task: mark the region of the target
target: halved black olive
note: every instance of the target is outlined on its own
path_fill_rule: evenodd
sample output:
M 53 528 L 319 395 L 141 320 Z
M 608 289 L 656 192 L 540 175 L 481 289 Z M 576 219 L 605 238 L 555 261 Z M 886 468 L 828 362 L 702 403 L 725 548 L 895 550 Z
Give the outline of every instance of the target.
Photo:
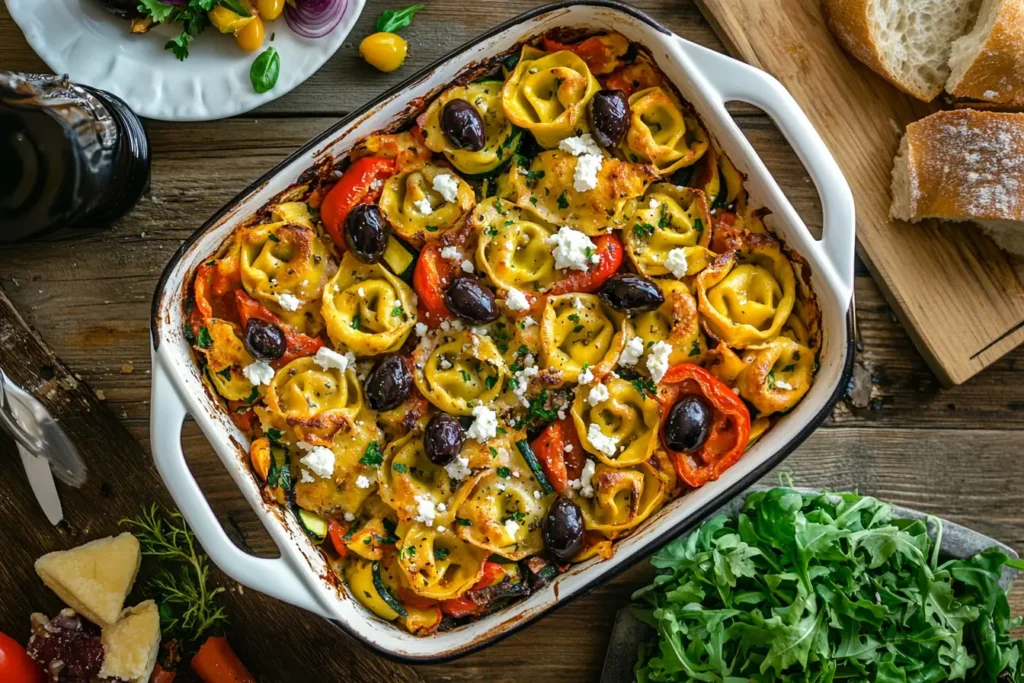
M 256 358 L 262 360 L 277 360 L 284 355 L 287 344 L 284 332 L 274 324 L 254 318 L 249 318 L 244 331 L 244 344 L 247 350 Z
M 398 406 L 408 398 L 411 392 L 413 384 L 413 378 L 408 366 L 403 357 L 396 354 L 390 354 L 382 357 L 366 378 L 365 387 L 365 395 L 371 408 L 378 411 L 390 410 Z
M 472 151 L 480 151 L 485 146 L 485 131 L 483 121 L 478 111 L 465 99 L 455 98 L 446 103 L 442 109 L 440 119 L 440 124 L 443 134 L 451 145 L 458 149 L 468 149 Z
M 582 547 L 584 535 L 584 520 L 580 507 L 566 498 L 559 496 L 552 505 L 544 519 L 542 529 L 542 533 L 545 545 L 554 557 L 561 562 L 567 562 L 578 553 Z
M 470 277 L 456 277 L 451 283 L 445 293 L 446 303 L 453 314 L 464 321 L 474 325 L 492 322 L 500 316 L 494 293 L 477 279 Z
M 608 305 L 617 310 L 630 313 L 654 310 L 663 304 L 665 300 L 663 293 L 655 282 L 639 275 L 629 274 L 617 274 L 609 278 L 599 290 L 599 295 Z
M 594 139 L 603 147 L 610 148 L 617 146 L 622 140 L 629 128 L 630 108 L 626 94 L 620 90 L 601 90 L 594 95 L 590 103 L 589 108 L 593 134 Z
M 712 410 L 705 400 L 696 396 L 684 396 L 671 408 L 663 429 L 663 437 L 666 447 L 673 451 L 691 453 L 700 448 L 706 441 L 709 435 L 712 421 Z
M 443 466 L 453 462 L 460 452 L 465 439 L 465 432 L 457 419 L 446 413 L 437 413 L 427 424 L 424 435 L 424 450 L 429 460 L 436 465 Z
M 350 211 L 345 221 L 345 240 L 347 245 L 356 257 L 366 263 L 376 263 L 380 261 L 386 249 L 391 230 L 390 225 L 379 208 L 373 204 L 359 204 Z

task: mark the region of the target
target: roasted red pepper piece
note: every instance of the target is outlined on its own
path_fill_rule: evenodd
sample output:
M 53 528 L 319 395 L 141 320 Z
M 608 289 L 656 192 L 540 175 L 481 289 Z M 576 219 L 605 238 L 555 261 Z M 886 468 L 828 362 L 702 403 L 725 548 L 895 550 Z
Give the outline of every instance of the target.
M 712 426 L 708 437 L 704 444 L 692 454 L 669 450 L 662 436 L 662 443 L 669 455 L 679 478 L 692 487 L 698 487 L 716 479 L 742 456 L 749 438 L 751 426 L 749 411 L 738 395 L 726 384 L 702 368 L 691 363 L 684 363 L 669 369 L 659 385 L 659 398 L 663 406 L 662 414 L 667 417 L 672 406 L 683 396 L 694 395 L 702 397 L 712 408 Z
M 621 59 L 628 49 L 629 43 L 611 36 L 594 36 L 573 44 L 564 44 L 549 38 L 543 38 L 543 49 L 547 52 L 555 52 L 566 50 L 573 52 L 585 62 L 593 74 L 600 75 L 611 73 L 619 64 Z
M 441 246 L 435 242 L 424 247 L 418 258 L 413 275 L 413 287 L 419 299 L 418 312 L 419 321 L 435 329 L 443 321 L 453 317 L 444 300 L 444 291 L 453 276 L 453 264 L 441 256 Z
M 599 261 L 586 271 L 573 271 L 564 278 L 554 283 L 549 294 L 556 295 L 577 292 L 588 293 L 596 291 L 609 278 L 619 270 L 623 259 L 623 248 L 620 239 L 612 234 L 604 234 L 593 239 Z
M 241 285 L 241 276 L 236 259 L 234 269 L 223 261 L 219 260 L 202 264 L 197 268 L 193 291 L 195 304 L 190 315 L 190 320 L 195 333 L 203 322 L 211 318 L 217 318 L 231 321 L 235 320 L 235 309 L 232 292 Z
M 537 457 L 549 482 L 558 494 L 564 493 L 569 481 L 580 477 L 586 459 L 581 447 L 573 418 L 567 417 L 549 424 L 531 444 L 532 449 Z
M 296 332 L 282 322 L 280 318 L 245 292 L 240 289 L 235 291 L 236 303 L 243 330 L 250 318 L 254 318 L 271 323 L 279 327 L 285 335 L 286 343 L 286 351 L 281 358 L 271 363 L 275 368 L 279 368 L 296 359 L 302 357 L 314 355 L 324 344 L 323 340 Z
M 459 617 L 479 615 L 485 609 L 485 605 L 479 605 L 464 595 L 457 598 L 445 600 L 440 603 L 442 612 L 446 615 L 457 618 Z M 496 584 L 505 578 L 505 571 L 501 564 L 487 560 L 484 564 L 484 570 L 480 580 L 470 588 L 470 591 L 480 590 Z
M 345 544 L 345 536 L 348 532 L 348 526 L 331 519 L 328 523 L 328 536 L 334 549 L 342 559 L 346 558 L 349 552 L 348 548 Z
M 379 196 L 379 189 L 375 190 L 371 187 L 375 181 L 386 179 L 395 173 L 395 160 L 370 156 L 355 160 L 343 174 L 337 183 L 325 196 L 320 209 L 320 218 L 325 228 L 335 244 L 341 251 L 346 249 L 343 229 L 345 220 L 352 208 L 361 203 L 373 203 Z

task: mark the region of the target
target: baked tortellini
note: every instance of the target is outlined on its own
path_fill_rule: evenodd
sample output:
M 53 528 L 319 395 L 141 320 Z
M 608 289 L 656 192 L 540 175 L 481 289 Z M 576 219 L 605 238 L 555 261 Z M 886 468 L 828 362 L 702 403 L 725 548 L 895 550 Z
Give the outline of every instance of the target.
M 431 508 L 431 520 L 435 519 L 439 504 L 446 511 L 445 501 L 453 494 L 453 482 L 446 469 L 431 462 L 425 452 L 422 434 L 414 432 L 390 444 L 385 452 L 379 478 L 379 490 L 382 501 L 391 507 L 402 522 L 409 522 L 422 516 L 420 508 L 425 505 Z
M 627 467 L 644 462 L 651 456 L 657 444 L 657 436 L 660 419 L 659 403 L 654 396 L 643 393 L 631 382 L 612 375 L 600 383 L 582 386 L 577 392 L 572 408 L 572 414 L 583 448 L 609 467 Z
M 582 59 L 569 50 L 549 53 L 524 45 L 517 65 L 505 81 L 501 93 L 501 101 L 505 114 L 512 123 L 531 132 L 540 145 L 547 148 L 556 147 L 563 138 L 574 136 L 576 130 L 587 126 L 586 106 L 601 86 Z
M 644 521 L 663 505 L 675 487 L 675 475 L 671 465 L 663 455 L 656 455 L 634 467 L 616 468 L 603 463 L 596 466 L 591 482 L 594 496 L 581 498 L 579 502 L 587 528 L 612 539 L 619 537 Z
M 439 600 L 452 599 L 466 592 L 482 575 L 488 552 L 462 540 L 453 530 L 418 523 L 411 526 L 402 537 L 401 544 L 398 550 L 399 564 L 405 575 L 413 592 L 422 597 Z
M 701 362 L 708 350 L 707 342 L 701 330 L 696 301 L 685 283 L 670 278 L 654 279 L 666 300 L 656 309 L 639 313 L 634 317 L 633 324 L 634 332 L 643 342 L 645 349 L 649 349 L 659 342 L 667 343 L 673 348 L 668 360 L 670 367 L 684 362 L 697 363 Z
M 492 174 L 510 161 L 518 144 L 521 133 L 506 116 L 501 97 L 503 82 L 498 80 L 485 80 L 449 88 L 433 101 L 421 119 L 426 146 L 435 152 L 441 152 L 457 170 L 471 177 Z M 473 107 L 483 124 L 483 147 L 479 150 L 454 147 L 445 135 L 441 123 L 441 114 L 446 104 L 456 100 L 463 100 Z
M 295 503 L 303 509 L 312 511 L 323 516 L 351 514 L 358 512 L 366 499 L 375 492 L 374 469 L 360 462 L 368 449 L 376 449 L 383 438 L 370 413 L 364 409 L 352 423 L 342 425 L 334 435 L 329 447 L 334 456 L 334 464 L 331 474 L 325 477 L 309 473 L 295 482 Z M 310 452 L 299 447 L 291 451 L 291 471 L 300 472 L 304 469 L 302 459 Z M 364 477 L 371 485 L 363 487 L 356 485 L 360 477 Z
M 454 415 L 472 415 L 475 406 L 488 404 L 494 401 L 502 392 L 509 373 L 503 358 L 489 337 L 466 330 L 443 334 L 435 343 L 422 343 L 413 354 L 415 384 L 424 397 L 439 409 Z
M 453 226 L 475 204 L 475 194 L 473 188 L 450 169 L 434 163 L 428 163 L 405 169 L 390 178 L 384 183 L 379 205 L 395 233 L 414 244 L 435 240 L 441 232 Z M 442 191 L 451 193 L 448 198 Z
M 547 290 L 559 276 L 555 268 L 555 260 L 547 239 L 558 230 L 529 208 L 516 205 L 498 198 L 488 198 L 477 205 L 467 222 L 477 234 L 478 244 L 475 257 L 478 268 L 487 274 L 493 283 L 504 289 L 516 289 L 535 292 Z
M 805 346 L 786 337 L 779 337 L 758 348 L 749 348 L 743 359 L 745 367 L 736 380 L 740 395 L 752 404 L 762 416 L 790 410 L 800 401 L 810 388 L 814 372 L 815 352 Z
M 207 364 L 207 377 L 220 395 L 229 400 L 236 401 L 246 400 L 250 398 L 254 389 L 253 384 L 243 375 L 243 369 L 254 360 L 239 337 L 235 326 L 229 322 L 217 319 L 212 319 L 206 324 L 210 337 L 210 345 L 204 351 Z
M 546 303 L 541 324 L 541 362 L 544 367 L 557 371 L 564 382 L 576 382 L 586 366 L 595 376 L 605 375 L 613 368 L 624 346 L 628 323 L 623 316 L 605 305 L 596 295 L 582 294 L 569 294 L 549 297 Z
M 256 409 L 266 429 L 272 428 L 295 435 L 296 440 L 310 443 L 329 442 L 339 429 L 350 427 L 364 406 L 362 388 L 354 369 L 323 368 L 313 357 L 303 357 L 293 361 L 277 371 L 264 397 L 264 406 Z
M 322 300 L 322 311 L 328 334 L 335 345 L 351 351 L 358 356 L 367 356 L 396 350 L 402 346 L 416 322 L 416 306 L 412 289 L 381 264 L 364 264 L 349 252 L 343 259 L 337 272 L 326 288 Z
M 631 122 L 623 144 L 627 157 L 633 160 L 652 163 L 662 175 L 668 175 L 679 168 L 694 164 L 709 148 L 709 138 L 698 121 L 690 113 L 685 113 L 674 96 L 665 87 L 657 86 L 634 93 L 629 99 Z
M 537 482 L 526 465 L 520 460 L 509 467 L 494 469 L 476 481 L 474 488 L 457 510 L 457 518 L 466 521 L 455 527 L 459 536 L 474 546 L 488 550 L 509 560 L 516 561 L 541 551 L 544 546 L 541 530 L 542 521 L 553 499 L 553 495 L 543 495 Z
M 627 251 L 637 270 L 645 275 L 653 277 L 669 275 L 687 276 L 696 274 L 703 270 L 715 255 L 708 250 L 712 229 L 711 217 L 706 199 L 701 191 L 658 182 L 647 189 L 647 193 L 637 202 L 623 235 Z

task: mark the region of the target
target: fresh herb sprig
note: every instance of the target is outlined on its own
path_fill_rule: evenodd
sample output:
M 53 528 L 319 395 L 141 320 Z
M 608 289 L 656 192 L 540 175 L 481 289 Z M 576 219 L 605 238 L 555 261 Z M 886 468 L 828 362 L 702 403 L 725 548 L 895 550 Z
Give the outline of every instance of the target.
M 424 4 L 415 4 L 401 9 L 395 10 L 389 9 L 384 11 L 379 17 L 376 23 L 376 30 L 379 32 L 388 32 L 393 33 L 410 25 L 415 14 L 423 8 Z
M 165 510 L 154 504 L 143 509 L 137 517 L 119 520 L 119 525 L 128 529 L 139 539 L 142 555 L 160 560 L 163 566 L 148 584 L 148 588 L 156 594 L 163 628 L 188 642 L 198 642 L 206 635 L 222 630 L 227 620 L 226 612 L 216 598 L 225 589 L 211 586 L 207 558 L 198 545 L 181 512 Z

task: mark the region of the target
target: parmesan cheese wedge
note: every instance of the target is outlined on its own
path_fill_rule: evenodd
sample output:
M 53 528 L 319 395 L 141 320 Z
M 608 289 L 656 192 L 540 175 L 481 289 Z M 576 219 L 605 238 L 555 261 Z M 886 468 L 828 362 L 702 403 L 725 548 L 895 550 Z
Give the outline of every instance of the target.
M 116 624 L 103 629 L 101 638 L 104 649 L 104 658 L 100 672 L 100 678 L 113 678 L 134 683 L 147 683 L 155 666 L 161 640 L 160 618 L 156 602 L 148 600 L 132 608 L 125 609 Z
M 128 593 L 132 587 L 141 563 L 140 547 L 137 539 L 130 532 L 116 536 L 96 540 L 74 549 L 50 553 L 39 558 L 35 564 L 36 571 L 46 585 L 58 595 L 67 605 L 86 618 L 100 626 L 106 628 L 118 621 Z

